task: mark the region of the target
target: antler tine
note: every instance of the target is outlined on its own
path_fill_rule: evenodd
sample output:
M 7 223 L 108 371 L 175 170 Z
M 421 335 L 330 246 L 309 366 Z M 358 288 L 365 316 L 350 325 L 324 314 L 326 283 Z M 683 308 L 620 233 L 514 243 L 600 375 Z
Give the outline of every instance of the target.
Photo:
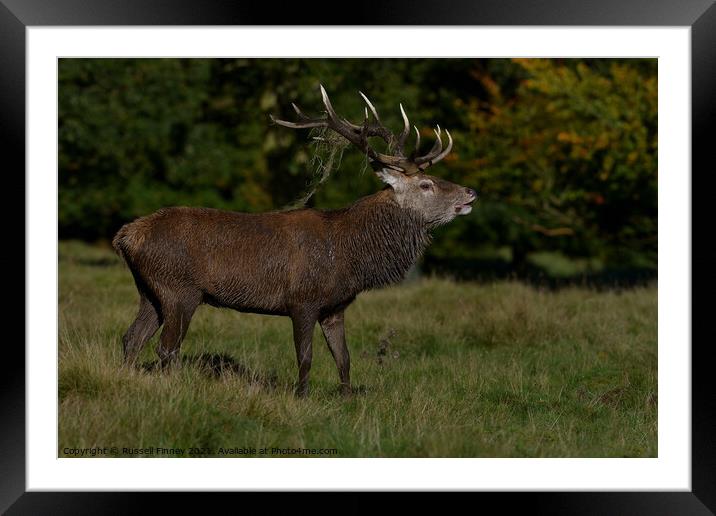
M 376 121 L 380 121 L 378 114 L 375 108 L 371 102 L 366 95 L 359 91 L 360 96 L 361 96 L 373 115 Z
M 295 103 L 291 103 L 292 108 L 293 108 L 297 115 L 301 118 L 308 118 L 300 109 Z
M 344 118 L 342 118 L 341 121 L 344 124 L 348 126 L 355 131 L 359 131 L 362 130 L 363 125 L 359 125 L 355 124 Z
M 453 145 L 453 140 L 448 130 L 444 130 L 448 137 L 448 144 L 446 148 L 435 157 L 420 165 L 419 166 L 420 170 L 424 170 L 430 166 L 440 161 L 449 154 L 452 149 Z
M 436 135 L 436 140 L 429 152 L 425 155 L 415 159 L 415 163 L 419 165 L 430 162 L 436 158 L 441 152 L 443 147 L 442 148 L 441 130 L 439 126 L 436 127 L 438 128 L 433 130 Z
M 290 122 L 278 119 L 276 119 L 273 115 L 269 115 L 271 121 L 279 125 L 290 128 L 294 129 L 311 128 L 322 127 L 326 127 L 327 125 L 325 121 L 315 120 L 307 120 L 303 122 Z
M 403 118 L 404 126 L 403 130 L 398 139 L 397 145 L 397 149 L 400 153 L 404 155 L 404 145 L 407 138 L 410 132 L 410 122 L 401 103 L 399 106 L 402 117 Z
M 319 85 L 322 98 L 325 107 L 328 115 L 332 120 L 336 121 L 340 120 L 338 116 L 335 112 L 325 89 L 323 85 Z
M 415 149 L 414 150 L 412 154 L 413 159 L 418 155 L 419 149 L 421 141 L 420 133 L 417 127 L 418 126 L 413 125 L 416 135 Z

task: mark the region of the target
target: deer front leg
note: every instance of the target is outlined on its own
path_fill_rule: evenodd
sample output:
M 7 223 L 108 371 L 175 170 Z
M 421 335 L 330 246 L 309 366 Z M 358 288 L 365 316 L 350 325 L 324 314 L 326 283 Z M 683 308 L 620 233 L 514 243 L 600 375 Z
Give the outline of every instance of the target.
M 351 393 L 350 378 L 350 357 L 345 338 L 344 321 L 344 313 L 342 310 L 324 318 L 320 322 L 321 327 L 326 341 L 337 366 L 340 380 L 340 388 L 342 394 L 347 395 Z
M 299 372 L 298 373 L 298 380 L 295 392 L 296 396 L 301 397 L 305 397 L 308 393 L 308 385 L 309 377 L 312 361 L 312 343 L 313 329 L 318 318 L 313 314 L 302 311 L 291 315 L 293 326 L 293 334 Z

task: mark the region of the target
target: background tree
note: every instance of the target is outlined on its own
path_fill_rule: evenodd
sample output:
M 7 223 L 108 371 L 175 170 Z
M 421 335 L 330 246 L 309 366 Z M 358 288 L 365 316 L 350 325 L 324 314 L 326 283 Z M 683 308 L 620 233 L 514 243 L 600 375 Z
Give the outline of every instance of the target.
M 368 93 L 387 125 L 400 128 L 399 101 L 423 133 L 426 148 L 435 122 L 449 128 L 455 139 L 455 150 L 433 173 L 476 188 L 482 197 L 473 213 L 440 230 L 424 260 L 423 269 L 469 277 L 511 273 L 565 276 L 621 270 L 655 274 L 657 239 L 657 60 L 606 59 L 62 59 L 59 68 L 59 237 L 94 241 L 109 239 L 122 223 L 168 205 L 198 205 L 249 212 L 283 208 L 309 190 L 327 156 L 311 142 L 308 132 L 289 131 L 270 124 L 268 114 L 291 118 L 293 101 L 310 113 L 320 111 L 319 82 L 325 84 L 338 111 L 360 121 L 363 108 L 357 89 Z M 340 164 L 307 202 L 311 206 L 335 209 L 381 187 L 359 154 L 348 148 L 340 158 Z

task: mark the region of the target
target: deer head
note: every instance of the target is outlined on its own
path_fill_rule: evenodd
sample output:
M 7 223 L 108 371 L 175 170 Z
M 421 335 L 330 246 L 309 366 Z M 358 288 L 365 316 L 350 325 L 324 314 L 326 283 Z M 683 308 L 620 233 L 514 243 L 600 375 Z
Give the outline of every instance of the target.
M 445 130 L 448 141 L 447 147 L 443 148 L 442 131 L 438 125 L 434 130 L 436 141 L 426 155 L 419 155 L 420 133 L 417 127 L 413 126 L 416 136 L 415 149 L 408 155 L 404 149 L 410 130 L 410 122 L 401 103 L 400 110 L 404 124 L 403 130 L 397 136 L 382 124 L 376 109 L 367 96 L 359 92 L 366 104 L 363 124 L 355 124 L 337 115 L 322 84 L 320 89 L 325 111 L 324 117 L 313 118 L 304 114 L 298 106 L 291 104 L 299 119 L 295 123 L 270 117 L 276 124 L 293 129 L 314 128 L 328 128 L 343 137 L 365 154 L 377 176 L 392 189 L 395 202 L 403 208 L 417 211 L 428 225 L 435 226 L 447 223 L 458 215 L 467 215 L 472 209 L 471 203 L 478 197 L 474 190 L 428 175 L 424 171 L 447 156 L 453 146 L 452 136 Z M 368 140 L 372 137 L 378 137 L 387 144 L 389 154 L 380 153 L 370 146 Z

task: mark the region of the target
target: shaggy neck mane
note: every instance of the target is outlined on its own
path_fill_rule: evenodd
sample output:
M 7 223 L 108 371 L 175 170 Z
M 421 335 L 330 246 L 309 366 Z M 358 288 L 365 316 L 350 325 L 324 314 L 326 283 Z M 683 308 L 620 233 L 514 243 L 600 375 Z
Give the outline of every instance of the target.
M 336 249 L 340 257 L 348 266 L 350 276 L 349 280 L 358 291 L 376 288 L 401 281 L 410 267 L 415 263 L 430 242 L 430 235 L 426 224 L 417 212 L 401 208 L 394 200 L 392 191 L 388 189 L 364 198 L 342 211 L 336 236 Z

